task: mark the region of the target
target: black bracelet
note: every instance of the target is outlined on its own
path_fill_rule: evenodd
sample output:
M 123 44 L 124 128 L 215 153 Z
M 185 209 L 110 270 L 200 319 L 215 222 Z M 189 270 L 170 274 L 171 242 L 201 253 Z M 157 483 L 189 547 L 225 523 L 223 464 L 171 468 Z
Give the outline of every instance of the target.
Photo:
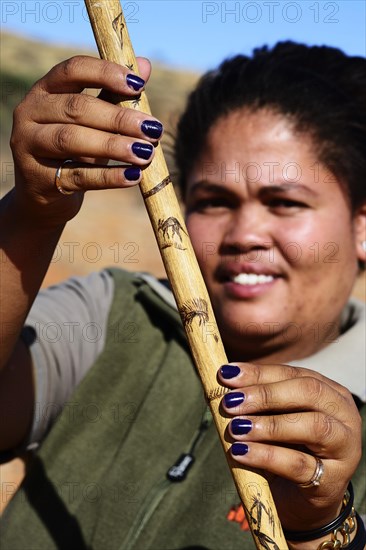
M 355 537 L 347 547 L 347 550 L 364 550 L 366 542 L 366 530 L 363 522 L 357 512 L 356 511 L 355 517 L 357 521 L 357 530 L 356 535 Z
M 307 531 L 297 531 L 283 530 L 285 538 L 290 541 L 304 542 L 318 539 L 330 533 L 342 525 L 346 519 L 347 519 L 351 512 L 354 500 L 354 493 L 351 481 L 348 486 L 347 490 L 349 494 L 349 498 L 344 508 L 338 516 L 332 521 L 326 525 L 320 528 Z

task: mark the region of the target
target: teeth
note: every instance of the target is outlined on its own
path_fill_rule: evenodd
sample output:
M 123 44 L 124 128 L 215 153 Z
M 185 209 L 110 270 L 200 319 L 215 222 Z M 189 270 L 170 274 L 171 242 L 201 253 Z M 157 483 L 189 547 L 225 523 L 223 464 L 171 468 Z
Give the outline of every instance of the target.
M 263 284 L 268 283 L 274 280 L 274 277 L 269 275 L 265 275 L 261 274 L 262 275 L 243 273 L 241 273 L 236 276 L 232 278 L 233 282 L 243 285 L 252 285 Z

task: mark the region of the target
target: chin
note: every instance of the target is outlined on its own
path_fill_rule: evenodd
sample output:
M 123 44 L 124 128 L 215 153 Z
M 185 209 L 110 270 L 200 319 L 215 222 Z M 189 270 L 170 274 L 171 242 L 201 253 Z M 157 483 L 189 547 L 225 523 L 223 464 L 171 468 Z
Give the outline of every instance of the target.
M 221 313 L 217 314 L 218 321 L 223 330 L 225 326 L 229 327 L 230 332 L 235 331 L 240 334 L 245 330 L 245 334 L 256 336 L 258 332 L 267 333 L 271 325 L 273 333 L 275 329 L 280 330 L 293 321 L 284 315 L 283 311 L 276 311 L 275 307 L 271 308 L 265 307 L 258 307 L 258 304 L 244 304 L 236 305 L 234 304 L 227 308 L 222 308 Z M 220 312 L 220 309 L 215 310 Z
M 289 330 L 291 333 L 289 336 L 292 340 L 292 332 L 296 332 L 294 336 L 296 340 L 297 335 L 297 324 L 286 316 L 283 315 L 283 311 L 279 312 L 273 308 L 270 312 L 267 308 L 250 307 L 250 305 L 245 305 L 241 304 L 240 307 L 230 307 L 230 310 L 221 309 L 221 314 L 217 314 L 217 321 L 221 335 L 226 345 L 231 348 L 242 349 L 244 353 L 249 350 L 253 351 L 253 345 L 256 352 L 258 352 L 260 346 L 260 352 L 266 352 L 266 348 L 274 346 L 276 348 L 283 347 L 286 343 L 286 333 L 283 332 L 284 327 L 290 326 Z
M 285 358 L 286 355 L 284 351 L 285 346 L 282 339 L 263 337 L 263 335 L 255 334 L 249 334 L 227 333 L 222 335 L 224 345 L 229 361 L 235 361 L 246 362 L 250 361 L 257 362 L 267 359 L 266 363 L 270 361 L 282 362 L 281 358 Z

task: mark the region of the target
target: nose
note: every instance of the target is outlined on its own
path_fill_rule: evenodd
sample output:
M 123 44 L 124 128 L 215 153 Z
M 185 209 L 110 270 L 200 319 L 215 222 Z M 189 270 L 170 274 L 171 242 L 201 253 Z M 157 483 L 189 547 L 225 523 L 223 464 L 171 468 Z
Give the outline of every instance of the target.
M 273 239 L 271 238 L 270 221 L 266 212 L 261 205 L 246 203 L 234 211 L 229 219 L 225 228 L 221 245 L 221 254 L 244 254 L 252 251 L 267 250 L 273 246 Z

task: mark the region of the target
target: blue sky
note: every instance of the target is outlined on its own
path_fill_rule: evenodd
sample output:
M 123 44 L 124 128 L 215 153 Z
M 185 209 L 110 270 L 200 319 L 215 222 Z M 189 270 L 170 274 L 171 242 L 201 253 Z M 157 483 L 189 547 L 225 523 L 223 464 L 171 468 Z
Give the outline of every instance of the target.
M 172 65 L 201 71 L 215 66 L 225 57 L 239 52 L 248 53 L 257 45 L 272 44 L 281 39 L 291 39 L 312 44 L 325 44 L 339 47 L 349 54 L 366 56 L 366 0 L 301 0 L 209 1 L 187 0 L 145 0 L 127 1 L 121 0 L 136 53 Z M 6 31 L 12 31 L 49 42 L 80 47 L 95 48 L 93 37 L 82 0 L 1 0 L 1 28 Z

